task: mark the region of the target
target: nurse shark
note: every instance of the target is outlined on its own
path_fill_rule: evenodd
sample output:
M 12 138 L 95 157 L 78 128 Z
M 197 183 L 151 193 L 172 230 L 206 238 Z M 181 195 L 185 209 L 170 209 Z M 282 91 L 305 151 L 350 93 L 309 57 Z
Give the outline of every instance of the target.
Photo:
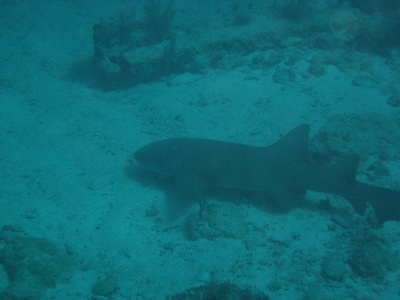
M 200 205 L 204 204 L 209 190 L 216 188 L 223 188 L 264 192 L 274 196 L 276 202 L 282 201 L 285 206 L 288 199 L 297 199 L 305 194 L 306 190 L 339 195 L 348 200 L 357 213 L 365 214 L 367 201 L 374 208 L 377 219 L 380 223 L 391 220 L 400 221 L 400 191 L 370 185 L 356 180 L 356 170 L 358 163 L 358 155 L 349 155 L 336 164 L 319 165 L 312 162 L 309 157 L 309 125 L 304 124 L 295 128 L 274 144 L 266 147 L 258 147 L 208 139 L 186 138 L 175 138 L 157 141 L 149 144 L 141 148 L 134 153 L 134 158 L 139 165 L 154 172 L 173 177 L 176 182 L 195 192 L 199 199 Z

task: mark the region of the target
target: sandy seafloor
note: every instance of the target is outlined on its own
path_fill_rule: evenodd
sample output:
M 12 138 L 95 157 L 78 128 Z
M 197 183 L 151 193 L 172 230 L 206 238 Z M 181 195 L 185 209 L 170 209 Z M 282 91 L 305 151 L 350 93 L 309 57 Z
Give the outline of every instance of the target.
M 160 139 L 179 136 L 211 138 L 262 146 L 271 144 L 299 124 L 311 124 L 311 138 L 334 116 L 379 116 L 384 118 L 400 118 L 399 108 L 387 104 L 391 85 L 396 83 L 397 73 L 386 64 L 386 58 L 364 52 L 363 57 L 373 64 L 377 80 L 366 86 L 354 85 L 358 70 L 342 71 L 330 64 L 323 76 L 312 76 L 307 73 L 309 57 L 300 58 L 296 63 L 296 80 L 277 84 L 273 79 L 274 69 L 255 69 L 245 66 L 228 69 L 211 69 L 201 74 L 180 74 L 118 90 L 104 91 L 92 84 L 94 74 L 83 74 L 84 81 L 70 75 L 74 66 L 87 63 L 93 54 L 92 26 L 105 16 L 129 5 L 128 1 L 75 1 L 1 1 L 0 20 L 0 135 L 0 212 L 1 242 L 0 289 L 3 299 L 161 299 L 197 286 L 223 282 L 255 288 L 274 299 L 400 299 L 400 272 L 397 266 L 400 246 L 400 222 L 390 221 L 377 227 L 356 214 L 345 200 L 340 197 L 309 192 L 306 196 L 306 205 L 284 214 L 276 214 L 238 199 L 226 202 L 210 198 L 210 203 L 228 211 L 240 212 L 240 222 L 225 215 L 218 222 L 246 224 L 248 231 L 243 235 L 226 235 L 190 240 L 182 233 L 186 215 L 171 220 L 167 215 L 165 185 L 150 177 L 141 180 L 130 175 L 132 153 L 144 144 Z M 400 150 L 392 148 L 397 155 L 382 158 L 381 164 L 387 172 L 375 179 L 374 184 L 400 190 Z M 176 1 L 179 16 L 192 9 L 200 13 L 211 12 L 204 22 L 211 22 L 213 8 L 222 9 L 211 0 L 195 7 Z M 368 147 L 375 148 L 376 133 L 362 131 L 353 133 Z M 349 260 L 354 258 L 354 245 L 367 262 L 356 271 Z M 367 157 L 359 166 L 358 180 L 369 183 Z M 335 209 L 321 210 L 318 204 L 329 196 Z M 355 241 L 377 239 L 373 247 L 359 245 Z M 41 249 L 38 241 L 58 247 L 57 251 Z M 93 287 L 107 278 L 105 292 Z M 41 261 L 32 266 L 31 252 Z M 294 48 L 283 49 L 289 57 Z M 194 204 L 188 212 L 194 212 L 199 208 Z M 387 141 L 388 148 L 397 141 Z M 389 263 L 386 256 L 394 257 Z M 364 250 L 372 253 L 363 256 Z

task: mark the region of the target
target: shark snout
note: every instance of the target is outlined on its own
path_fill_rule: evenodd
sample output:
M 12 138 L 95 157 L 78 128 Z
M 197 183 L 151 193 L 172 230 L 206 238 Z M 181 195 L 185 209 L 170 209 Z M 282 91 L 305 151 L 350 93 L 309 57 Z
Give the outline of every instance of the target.
M 144 162 L 144 158 L 145 156 L 143 152 L 143 150 L 142 152 L 140 148 L 138 151 L 134 152 L 133 157 L 136 162 L 136 163 L 140 164 Z
M 134 151 L 133 157 L 137 164 L 138 164 L 144 167 L 153 168 L 159 159 L 159 155 L 160 155 L 150 144 L 139 149 L 135 152 Z

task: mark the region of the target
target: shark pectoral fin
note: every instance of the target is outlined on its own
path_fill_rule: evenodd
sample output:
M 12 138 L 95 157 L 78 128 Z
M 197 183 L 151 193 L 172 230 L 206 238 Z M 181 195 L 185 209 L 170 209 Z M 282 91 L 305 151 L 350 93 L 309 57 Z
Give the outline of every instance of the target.
M 200 203 L 207 197 L 208 190 L 210 190 L 213 186 L 211 182 L 205 178 L 189 170 L 183 170 L 175 175 L 175 181 L 178 188 L 185 193 L 189 193 L 193 196 L 194 195 Z
M 183 170 L 176 175 L 175 178 L 178 188 L 188 193 L 193 197 L 194 196 L 198 203 L 200 207 L 199 214 L 201 218 L 207 204 L 208 195 L 208 191 L 214 187 L 214 186 L 210 181 L 203 177 L 189 170 Z

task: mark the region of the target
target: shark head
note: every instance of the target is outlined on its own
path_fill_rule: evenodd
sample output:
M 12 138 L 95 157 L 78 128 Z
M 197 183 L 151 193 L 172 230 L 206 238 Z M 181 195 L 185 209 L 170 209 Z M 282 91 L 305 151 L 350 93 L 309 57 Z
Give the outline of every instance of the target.
M 173 139 L 169 140 L 164 140 L 151 143 L 143 147 L 136 151 L 133 155 L 136 162 L 141 166 L 152 171 L 165 175 L 170 176 L 174 176 L 179 170 L 183 163 L 183 159 L 180 155 L 175 142 L 178 139 Z

